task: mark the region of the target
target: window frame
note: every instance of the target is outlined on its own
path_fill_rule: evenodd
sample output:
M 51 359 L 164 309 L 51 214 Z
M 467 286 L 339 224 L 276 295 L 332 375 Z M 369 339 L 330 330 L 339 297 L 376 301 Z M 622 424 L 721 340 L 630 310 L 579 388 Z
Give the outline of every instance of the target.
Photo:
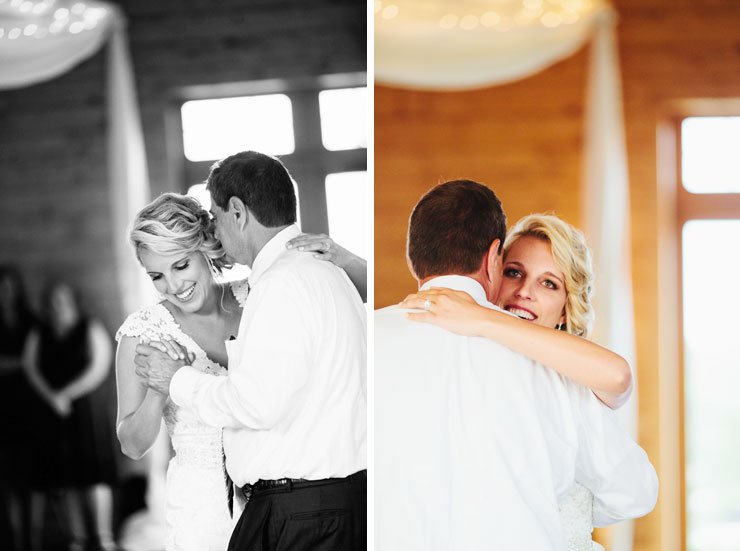
M 318 92 L 325 90 L 367 86 L 367 76 L 365 72 L 345 73 L 282 79 L 272 79 L 181 87 L 171 91 L 166 99 L 165 122 L 168 188 L 185 194 L 190 185 L 205 180 L 214 160 L 196 162 L 185 159 L 182 134 L 181 106 L 187 101 L 271 94 L 286 94 L 292 102 L 295 143 L 294 153 L 279 156 L 293 177 L 298 187 L 301 224 L 304 231 L 328 234 L 328 217 L 325 184 L 327 174 L 343 172 L 367 171 L 367 148 L 336 151 L 328 151 L 322 143 Z
M 685 402 L 684 374 L 685 376 L 683 325 L 683 226 L 689 220 L 740 220 L 740 193 L 693 193 L 683 188 L 682 167 L 682 120 L 693 117 L 740 116 L 740 98 L 721 99 L 689 99 L 672 101 L 665 106 L 657 128 L 658 235 L 658 307 L 659 333 L 658 338 L 660 462 L 659 473 L 661 480 L 661 547 L 667 549 L 687 549 Z

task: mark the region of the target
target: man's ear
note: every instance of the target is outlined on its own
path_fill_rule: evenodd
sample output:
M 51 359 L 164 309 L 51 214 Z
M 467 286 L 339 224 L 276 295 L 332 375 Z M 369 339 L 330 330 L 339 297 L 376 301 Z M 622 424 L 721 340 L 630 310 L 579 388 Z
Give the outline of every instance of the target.
M 498 277 L 502 270 L 503 257 L 500 239 L 495 239 L 489 248 L 485 258 L 486 268 L 486 274 L 490 281 L 498 282 Z
M 228 210 L 230 215 L 234 216 L 237 224 L 240 229 L 243 229 L 246 225 L 249 219 L 249 212 L 246 206 L 237 196 L 231 196 L 228 202 Z

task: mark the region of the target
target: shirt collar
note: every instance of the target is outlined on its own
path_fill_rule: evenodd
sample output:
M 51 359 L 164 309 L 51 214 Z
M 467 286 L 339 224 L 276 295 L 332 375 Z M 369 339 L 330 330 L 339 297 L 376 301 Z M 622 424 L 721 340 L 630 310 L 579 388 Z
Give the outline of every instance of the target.
M 432 287 L 442 287 L 466 292 L 478 303 L 487 307 L 494 306 L 487 300 L 484 288 L 479 282 L 467 276 L 455 275 L 445 275 L 436 277 L 428 281 L 421 286 L 421 290 L 426 290 Z
M 295 223 L 283 229 L 267 242 L 257 255 L 252 265 L 252 269 L 248 280 L 251 288 L 253 287 L 261 276 L 277 259 L 281 254 L 287 251 L 285 246 L 288 241 L 300 234 L 300 230 Z

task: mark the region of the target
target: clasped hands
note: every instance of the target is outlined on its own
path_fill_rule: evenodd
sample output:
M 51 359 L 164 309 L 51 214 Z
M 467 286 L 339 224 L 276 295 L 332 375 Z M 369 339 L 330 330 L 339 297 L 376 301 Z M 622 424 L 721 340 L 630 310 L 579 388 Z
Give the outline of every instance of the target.
M 162 341 L 154 341 L 137 345 L 134 360 L 136 373 L 142 380 L 147 387 L 165 396 L 169 395 L 169 385 L 174 374 L 183 366 L 192 364 L 195 358 L 194 354 L 190 353 L 176 341 L 166 339 Z

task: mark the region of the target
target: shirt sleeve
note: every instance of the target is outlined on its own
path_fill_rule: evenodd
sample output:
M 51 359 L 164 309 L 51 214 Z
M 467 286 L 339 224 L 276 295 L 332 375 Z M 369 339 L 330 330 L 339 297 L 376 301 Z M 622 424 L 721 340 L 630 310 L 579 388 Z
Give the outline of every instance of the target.
M 578 406 L 579 447 L 576 465 L 576 480 L 589 489 L 594 494 L 593 509 L 593 526 L 602 527 L 624 520 L 644 516 L 654 508 L 658 494 L 658 481 L 656 473 L 644 450 L 634 442 L 618 424 L 615 413 L 597 400 L 591 391 L 579 386 L 573 391 L 579 394 Z
M 312 313 L 320 308 L 315 293 L 311 293 L 300 274 L 280 273 L 264 273 L 259 284 L 252 291 L 243 314 L 238 339 L 226 342 L 229 355 L 228 377 L 213 377 L 188 367 L 180 369 L 171 380 L 170 396 L 177 405 L 191 409 L 205 423 L 211 426 L 268 430 L 289 419 L 299 411 L 302 401 L 302 389 L 308 381 L 316 323 L 312 321 Z

